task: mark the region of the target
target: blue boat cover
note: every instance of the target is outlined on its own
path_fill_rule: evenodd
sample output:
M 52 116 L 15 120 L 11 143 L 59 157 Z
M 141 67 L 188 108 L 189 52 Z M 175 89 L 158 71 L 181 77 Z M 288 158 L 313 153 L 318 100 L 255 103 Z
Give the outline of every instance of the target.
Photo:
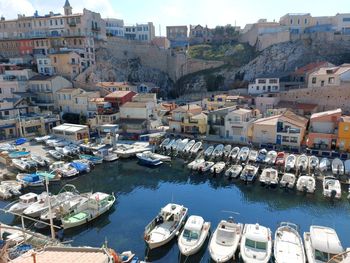
M 76 169 L 77 171 L 82 172 L 86 171 L 87 169 L 87 164 L 82 163 L 78 162 L 73 162 L 69 164 L 71 165 L 70 166 Z
M 40 179 L 38 175 L 36 174 L 32 174 L 24 177 L 23 178 L 22 180 L 28 182 L 36 182 L 40 181 Z
M 25 138 L 20 138 L 15 141 L 15 145 L 21 145 L 27 142 L 27 139 Z

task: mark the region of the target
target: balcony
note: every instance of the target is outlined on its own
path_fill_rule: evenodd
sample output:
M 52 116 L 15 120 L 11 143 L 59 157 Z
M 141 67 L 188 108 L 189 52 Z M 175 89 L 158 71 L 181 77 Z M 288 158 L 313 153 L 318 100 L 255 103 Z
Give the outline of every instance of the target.
M 76 22 L 71 21 L 70 23 L 69 21 L 69 26 L 72 27 L 76 27 L 77 26 Z
M 101 31 L 101 28 L 99 27 L 92 26 L 91 29 L 93 31 Z
M 281 133 L 292 134 L 298 134 L 300 133 L 300 129 L 292 128 L 278 128 L 277 131 L 277 133 Z

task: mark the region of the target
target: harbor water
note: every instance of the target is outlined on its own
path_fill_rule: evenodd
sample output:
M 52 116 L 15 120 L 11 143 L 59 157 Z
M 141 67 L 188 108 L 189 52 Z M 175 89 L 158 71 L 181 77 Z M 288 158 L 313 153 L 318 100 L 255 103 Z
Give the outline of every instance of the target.
M 333 200 L 327 199 L 322 196 L 322 184 L 318 182 L 316 194 L 305 194 L 279 188 L 273 189 L 261 186 L 257 181 L 252 185 L 247 185 L 237 179 L 229 180 L 223 176 L 214 177 L 209 174 L 191 173 L 186 167 L 183 160 L 178 159 L 155 168 L 149 168 L 139 165 L 135 159 L 130 159 L 109 163 L 105 163 L 96 167 L 92 172 L 67 182 L 75 185 L 80 192 L 97 191 L 116 194 L 117 200 L 112 210 L 88 225 L 62 232 L 64 240 L 73 240 L 72 245 L 95 246 L 99 247 L 107 240 L 109 246 L 119 251 L 131 250 L 141 258 L 147 257 L 148 261 L 155 262 L 210 262 L 210 258 L 207 248 L 207 242 L 200 253 L 187 259 L 181 257 L 178 249 L 176 240 L 161 248 L 153 251 L 148 251 L 143 239 L 144 228 L 157 214 L 161 207 L 170 202 L 181 204 L 189 208 L 189 215 L 199 215 L 212 223 L 212 233 L 220 220 L 233 216 L 236 221 L 244 223 L 257 223 L 270 227 L 274 233 L 279 222 L 284 221 L 294 222 L 300 226 L 302 232 L 307 231 L 312 224 L 329 226 L 335 228 L 344 247 L 350 247 L 350 229 L 349 225 L 350 205 L 347 199 L 347 191 L 344 187 L 342 200 Z M 14 218 L 10 215 L 1 214 L 0 218 L 2 222 L 10 224 L 15 223 L 20 225 L 20 220 Z M 57 192 L 60 187 L 51 185 L 52 192 Z M 9 202 L 1 201 L 1 207 L 5 207 Z

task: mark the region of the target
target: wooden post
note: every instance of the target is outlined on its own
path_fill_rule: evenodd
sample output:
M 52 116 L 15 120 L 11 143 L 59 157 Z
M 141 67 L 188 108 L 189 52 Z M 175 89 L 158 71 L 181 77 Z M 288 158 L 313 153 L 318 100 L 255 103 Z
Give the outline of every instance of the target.
M 34 251 L 31 255 L 33 258 L 33 263 L 36 263 L 36 254 Z

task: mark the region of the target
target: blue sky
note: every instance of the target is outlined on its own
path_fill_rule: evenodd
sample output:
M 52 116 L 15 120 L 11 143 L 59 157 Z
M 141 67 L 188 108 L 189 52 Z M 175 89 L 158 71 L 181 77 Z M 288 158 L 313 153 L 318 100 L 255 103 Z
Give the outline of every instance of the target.
M 155 24 L 157 36 L 159 33 L 159 25 L 161 25 L 162 34 L 165 34 L 165 25 L 183 25 L 198 24 L 207 25 L 214 28 L 217 25 L 236 24 L 243 27 L 247 23 L 255 22 L 260 18 L 266 18 L 270 21 L 277 20 L 286 13 L 310 13 L 314 16 L 326 16 L 349 12 L 350 7 L 349 0 L 337 0 L 332 2 L 324 0 L 245 0 L 218 0 L 214 1 L 198 0 L 92 0 L 70 0 L 74 12 L 81 12 L 84 7 L 94 11 L 98 11 L 105 17 L 122 18 L 126 24 L 151 21 Z M 19 12 L 28 15 L 32 15 L 36 9 L 40 14 L 47 13 L 51 10 L 55 12 L 63 12 L 62 7 L 65 0 L 0 0 L 0 15 L 3 15 L 7 18 L 15 18 Z M 341 7 L 349 7 L 345 10 Z

